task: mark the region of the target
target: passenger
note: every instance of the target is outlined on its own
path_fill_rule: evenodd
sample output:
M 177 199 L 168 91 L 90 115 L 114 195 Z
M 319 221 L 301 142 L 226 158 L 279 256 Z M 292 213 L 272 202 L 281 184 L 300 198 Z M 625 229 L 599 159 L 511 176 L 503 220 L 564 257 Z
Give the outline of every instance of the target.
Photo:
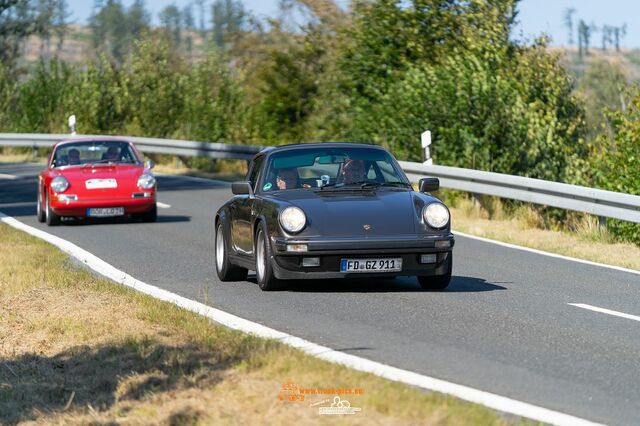
M 364 182 L 366 180 L 365 171 L 365 165 L 363 160 L 357 160 L 351 159 L 346 161 L 342 168 L 341 172 L 341 177 L 340 181 L 345 184 L 351 184 L 360 182 Z
M 80 154 L 78 150 L 74 148 L 68 151 L 68 164 L 71 165 L 79 165 L 80 163 Z

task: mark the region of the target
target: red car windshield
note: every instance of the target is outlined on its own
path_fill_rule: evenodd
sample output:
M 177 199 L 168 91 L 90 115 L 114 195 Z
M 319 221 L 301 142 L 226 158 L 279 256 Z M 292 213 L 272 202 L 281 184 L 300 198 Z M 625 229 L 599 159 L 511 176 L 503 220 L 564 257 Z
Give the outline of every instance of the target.
M 136 163 L 140 162 L 131 146 L 128 142 L 118 141 L 89 141 L 85 142 L 79 142 L 67 143 L 57 146 L 52 163 L 54 167 L 102 163 Z

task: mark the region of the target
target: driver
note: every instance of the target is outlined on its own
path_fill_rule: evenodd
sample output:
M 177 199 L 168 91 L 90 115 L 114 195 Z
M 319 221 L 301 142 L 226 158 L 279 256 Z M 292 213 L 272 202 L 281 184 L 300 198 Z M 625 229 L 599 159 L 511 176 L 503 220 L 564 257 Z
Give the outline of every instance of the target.
M 79 165 L 80 163 L 80 154 L 78 150 L 74 148 L 68 151 L 68 164 L 71 165 Z
M 279 169 L 276 179 L 277 188 L 281 190 L 288 189 L 293 189 L 298 187 L 299 183 L 299 177 L 296 168 L 285 168 L 283 169 Z
M 113 161 L 117 161 L 119 158 L 119 151 L 118 147 L 114 146 L 110 146 L 105 154 L 103 159 L 106 160 Z
M 351 184 L 359 182 L 363 182 L 366 178 L 365 177 L 365 165 L 363 160 L 351 159 L 346 161 L 342 168 L 341 172 L 342 183 L 347 184 Z

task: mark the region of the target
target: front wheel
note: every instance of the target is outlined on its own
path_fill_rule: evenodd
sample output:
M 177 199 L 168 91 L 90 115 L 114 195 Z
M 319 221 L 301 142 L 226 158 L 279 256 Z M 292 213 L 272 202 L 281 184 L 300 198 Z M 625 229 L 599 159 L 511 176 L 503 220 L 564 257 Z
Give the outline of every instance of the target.
M 223 230 L 222 223 L 218 223 L 216 228 L 215 243 L 215 249 L 216 271 L 218 276 L 221 281 L 239 281 L 246 280 L 247 274 L 248 273 L 247 269 L 231 264 L 228 258 L 228 248 L 226 240 Z
M 38 222 L 43 223 L 45 222 L 46 218 L 46 214 L 45 210 L 42 205 L 41 193 L 41 189 L 42 188 L 38 187 L 37 204 L 37 218 Z
M 158 205 L 154 204 L 153 208 L 148 212 L 141 214 L 141 218 L 143 222 L 156 222 L 157 220 L 157 206 Z
M 274 275 L 271 262 L 272 255 L 270 245 L 263 226 L 261 225 L 258 230 L 255 241 L 255 246 L 254 250 L 256 263 L 256 277 L 259 287 L 264 291 L 280 290 L 284 285 Z
M 423 290 L 443 290 L 447 288 L 450 282 L 452 275 L 452 271 L 453 257 L 452 253 L 449 253 L 447 263 L 448 261 L 448 266 L 447 271 L 444 275 L 426 276 L 418 276 L 418 281 Z
M 61 221 L 61 217 L 55 214 L 52 209 L 50 205 L 50 201 L 47 193 L 45 200 L 45 205 L 46 203 L 45 210 L 45 220 L 47 225 L 50 226 L 55 226 L 59 225 Z

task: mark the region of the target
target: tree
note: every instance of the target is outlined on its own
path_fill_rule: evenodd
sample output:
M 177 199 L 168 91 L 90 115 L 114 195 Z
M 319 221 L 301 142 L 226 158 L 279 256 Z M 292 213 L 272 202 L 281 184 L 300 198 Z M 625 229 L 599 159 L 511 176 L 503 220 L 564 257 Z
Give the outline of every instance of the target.
M 241 1 L 237 0 L 214 0 L 212 7 L 212 33 L 214 44 L 223 49 L 228 48 L 232 37 L 240 32 L 245 26 L 248 15 Z
M 161 24 L 166 33 L 176 46 L 179 46 L 181 42 L 182 32 L 182 15 L 179 9 L 174 5 L 168 5 L 160 12 L 159 16 Z
M 565 9 L 564 21 L 568 31 L 568 43 L 569 45 L 573 45 L 574 41 L 573 36 L 573 16 L 576 12 L 576 8 L 569 8 Z
M 205 27 L 206 18 L 205 7 L 205 0 L 195 0 L 195 3 L 197 7 L 199 20 L 199 24 L 198 28 L 200 32 L 202 37 L 204 37 L 206 28 Z
M 109 0 L 103 5 L 102 1 L 96 0 L 94 4 L 94 13 L 89 20 L 89 26 L 92 31 L 92 37 L 93 45 L 98 53 L 104 53 L 121 64 L 129 48 L 130 39 L 127 18 L 124 8 L 119 0 Z
M 58 39 L 57 42 L 57 49 L 58 55 L 62 48 L 63 44 L 65 35 L 68 29 L 68 19 L 72 16 L 68 9 L 68 5 L 66 0 L 56 0 L 56 5 L 53 18 L 55 32 Z
M 41 16 L 30 4 L 29 0 L 0 0 L 0 63 L 5 66 L 5 73 L 13 68 L 16 60 L 19 56 L 23 41 L 30 35 L 40 32 L 43 22 L 46 17 Z

